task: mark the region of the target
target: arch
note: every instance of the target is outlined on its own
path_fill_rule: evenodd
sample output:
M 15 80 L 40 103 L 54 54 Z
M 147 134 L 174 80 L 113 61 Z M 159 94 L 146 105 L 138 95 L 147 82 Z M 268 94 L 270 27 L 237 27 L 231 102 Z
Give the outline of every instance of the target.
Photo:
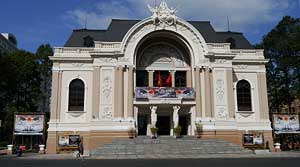
M 179 18 L 176 23 L 176 25 L 167 26 L 159 25 L 154 25 L 152 18 L 148 18 L 141 21 L 136 24 L 127 32 L 122 41 L 120 49 L 122 54 L 131 61 L 132 65 L 136 62 L 135 59 L 136 49 L 144 38 L 151 33 L 160 31 L 171 32 L 188 47 L 189 51 L 191 55 L 192 65 L 198 64 L 199 59 L 204 59 L 204 55 L 208 53 L 207 45 L 204 39 L 197 29 L 187 22 Z
M 76 78 L 71 81 L 69 85 L 68 100 L 68 111 L 84 111 L 85 99 L 85 83 L 80 79 Z
M 251 89 L 251 85 L 248 81 L 243 79 L 243 80 L 238 81 L 236 85 L 237 104 L 237 107 L 238 111 L 252 111 L 252 98 Z

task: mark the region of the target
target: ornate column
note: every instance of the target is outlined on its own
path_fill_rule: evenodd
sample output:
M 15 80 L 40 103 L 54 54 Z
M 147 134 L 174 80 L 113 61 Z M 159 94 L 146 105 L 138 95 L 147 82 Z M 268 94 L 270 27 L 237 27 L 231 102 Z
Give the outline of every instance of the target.
M 174 127 L 177 127 L 179 122 L 179 118 L 178 111 L 180 110 L 180 106 L 173 106 L 173 117 Z
M 148 85 L 149 87 L 153 87 L 153 79 L 154 71 L 153 70 L 149 70 L 148 73 Z
M 196 67 L 195 72 L 195 81 L 196 97 L 196 117 L 200 117 L 202 116 L 201 99 L 201 94 L 200 79 L 200 71 L 199 67 Z
M 234 118 L 235 116 L 235 106 L 234 99 L 233 82 L 233 76 L 232 69 L 228 69 L 227 71 L 226 69 L 227 77 L 227 83 L 228 99 L 228 108 L 229 118 Z
M 191 70 L 187 70 L 186 73 L 186 79 L 187 87 L 192 87 L 192 74 Z
M 172 79 L 171 84 L 172 82 L 172 87 L 175 87 L 175 72 L 177 71 L 170 71 L 171 77 Z
M 100 67 L 98 66 L 99 67 L 94 67 L 93 70 L 93 85 L 92 104 L 93 102 L 92 107 L 92 118 L 94 119 L 98 119 L 99 117 L 100 98 Z
M 123 104 L 124 102 L 123 100 L 124 96 L 123 83 L 124 79 L 123 74 L 123 68 L 122 66 L 118 66 L 117 68 L 116 66 L 115 77 L 115 108 L 116 114 L 113 116 L 116 118 L 124 118 Z
M 128 102 L 127 106 L 128 110 L 128 116 L 129 118 L 133 118 L 133 92 L 134 94 L 133 90 L 134 92 L 133 73 L 133 68 L 131 65 L 128 70 Z
M 260 112 L 260 119 L 264 120 L 268 120 L 269 118 L 268 101 L 267 92 L 266 75 L 265 73 L 259 73 L 257 74 L 258 86 L 258 92 L 260 107 L 259 106 Z M 250 95 L 253 96 L 253 95 L 254 94 Z
M 154 125 L 155 127 L 157 120 L 157 115 L 156 110 L 157 112 L 157 106 L 150 106 L 151 114 L 151 125 Z
M 208 117 L 212 117 L 212 110 L 211 106 L 212 106 L 211 102 L 212 96 L 211 98 L 212 93 L 211 95 L 212 90 L 210 89 L 212 89 L 212 85 L 211 85 L 212 83 L 210 79 L 210 74 L 209 69 L 207 66 L 204 73 L 205 87 L 205 114 L 206 112 L 205 116 Z

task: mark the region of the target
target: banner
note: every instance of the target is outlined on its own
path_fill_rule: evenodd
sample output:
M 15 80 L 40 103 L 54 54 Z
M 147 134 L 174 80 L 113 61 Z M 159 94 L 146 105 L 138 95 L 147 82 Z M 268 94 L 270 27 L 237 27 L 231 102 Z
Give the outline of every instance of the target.
M 264 145 L 264 141 L 263 134 L 259 132 L 255 132 L 248 134 L 244 134 L 244 138 L 243 141 L 245 146 L 250 146 L 259 145 L 261 145 L 259 146 Z
M 273 127 L 276 132 L 277 130 L 277 133 L 294 133 L 292 132 L 298 133 L 300 129 L 299 126 L 299 120 L 298 115 L 283 115 L 278 114 L 274 115 L 273 116 Z
M 15 115 L 15 121 L 14 134 L 17 135 L 43 135 L 44 125 L 44 115 L 21 115 L 17 114 L 19 115 Z
M 153 88 L 145 87 L 137 87 L 135 93 L 135 94 L 136 99 L 142 99 L 161 98 L 173 98 L 190 99 L 195 99 L 195 92 L 193 88 L 180 88 L 162 87 Z

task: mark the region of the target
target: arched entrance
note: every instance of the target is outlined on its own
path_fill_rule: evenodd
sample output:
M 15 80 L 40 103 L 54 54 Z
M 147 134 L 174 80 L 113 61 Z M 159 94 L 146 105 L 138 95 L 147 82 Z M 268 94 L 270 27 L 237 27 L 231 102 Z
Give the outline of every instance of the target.
M 149 135 L 149 125 L 155 126 L 158 128 L 158 135 L 173 135 L 173 128 L 179 125 L 182 127 L 182 135 L 187 135 L 191 127 L 191 119 L 190 106 L 185 106 L 180 102 L 184 99 L 181 95 L 185 94 L 191 97 L 189 100 L 193 100 L 195 94 L 192 87 L 192 68 L 191 61 L 192 63 L 191 55 L 187 46 L 178 38 L 178 34 L 167 31 L 158 31 L 148 35 L 140 42 L 136 51 L 136 59 L 135 63 L 136 67 L 135 75 L 136 97 L 136 101 L 144 103 L 136 106 L 138 108 L 137 123 L 139 135 Z M 144 95 L 147 94 L 147 98 L 139 98 L 140 94 Z M 157 108 L 154 111 L 153 108 Z

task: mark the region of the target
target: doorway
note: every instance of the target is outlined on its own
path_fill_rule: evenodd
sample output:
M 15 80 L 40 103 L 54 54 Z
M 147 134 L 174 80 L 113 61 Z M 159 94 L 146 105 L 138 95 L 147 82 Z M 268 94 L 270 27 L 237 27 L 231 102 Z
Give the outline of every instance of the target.
M 170 121 L 170 116 L 157 116 L 157 121 L 156 126 L 158 129 L 158 135 L 170 135 L 170 130 L 171 126 Z
M 149 116 L 146 114 L 138 114 L 138 135 L 147 135 L 147 131 L 148 119 Z
M 180 115 L 179 118 L 179 124 L 181 127 L 182 128 L 181 135 L 188 135 L 188 128 L 190 121 L 190 116 L 188 115 Z

